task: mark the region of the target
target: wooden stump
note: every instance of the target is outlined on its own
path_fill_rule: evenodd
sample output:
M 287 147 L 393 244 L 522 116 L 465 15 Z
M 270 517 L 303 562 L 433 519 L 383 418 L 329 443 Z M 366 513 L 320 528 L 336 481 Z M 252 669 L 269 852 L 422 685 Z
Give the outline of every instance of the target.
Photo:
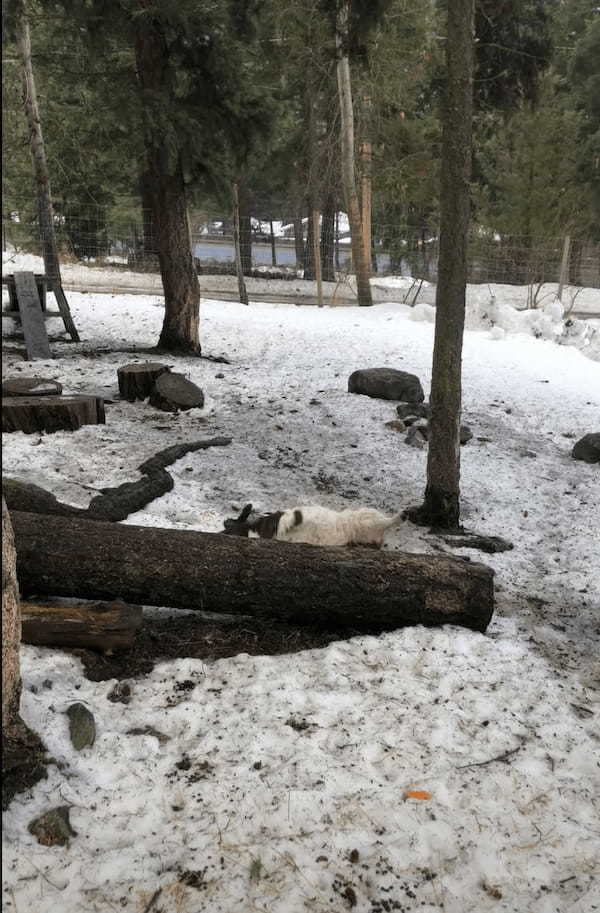
M 104 401 L 99 397 L 84 395 L 75 395 L 61 396 L 20 396 L 6 397 L 2 399 L 2 432 L 23 431 L 27 433 L 45 432 L 50 433 L 60 430 L 76 430 L 86 424 L 105 424 Z
M 42 646 L 77 647 L 111 650 L 131 649 L 136 635 L 142 625 L 142 607 L 118 602 L 107 603 L 103 602 L 76 604 L 37 602 L 21 602 L 22 642 Z
M 204 396 L 203 391 L 183 375 L 178 373 L 168 372 L 158 377 L 151 393 L 149 401 L 151 405 L 164 411 L 175 412 L 179 410 L 186 410 L 204 405 Z
M 5 380 L 2 384 L 2 397 L 19 396 L 47 396 L 52 395 L 56 396 L 61 394 L 63 389 L 62 385 L 56 381 L 51 379 L 38 377 L 12 377 Z
M 145 362 L 143 363 L 130 363 L 117 369 L 119 390 L 122 397 L 128 401 L 145 400 L 151 393 L 158 377 L 171 370 L 168 366 L 160 363 Z

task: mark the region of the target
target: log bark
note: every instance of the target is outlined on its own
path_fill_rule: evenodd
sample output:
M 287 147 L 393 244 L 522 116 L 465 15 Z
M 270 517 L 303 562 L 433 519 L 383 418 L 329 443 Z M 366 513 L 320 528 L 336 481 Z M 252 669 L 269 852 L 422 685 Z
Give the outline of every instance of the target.
M 412 624 L 437 625 L 449 622 L 484 632 L 493 613 L 493 571 L 480 564 L 446 557 L 382 552 L 358 548 L 330 548 L 189 531 L 168 530 L 14 512 L 13 519 L 18 559 L 18 575 L 23 592 L 100 599 L 120 598 L 132 603 L 251 615 L 326 627 L 347 626 L 371 630 L 395 628 Z
M 28 433 L 44 432 L 51 433 L 61 430 L 77 430 L 85 424 L 105 424 L 104 401 L 99 397 L 84 395 L 56 396 L 28 396 L 6 397 L 2 399 L 2 432 L 22 431 Z
M 19 649 L 21 634 L 21 627 L 19 607 L 19 593 L 16 570 L 16 558 L 14 536 L 8 509 L 3 496 L 2 501 L 2 725 L 3 731 L 12 729 L 18 719 L 21 686 L 19 656 Z
M 133 402 L 137 400 L 144 400 L 150 396 L 156 380 L 162 374 L 170 370 L 168 366 L 160 363 L 146 362 L 127 364 L 117 369 L 119 391 L 122 397 L 129 402 Z
M 33 645 L 99 649 L 109 651 L 128 649 L 132 647 L 136 634 L 142 626 L 142 608 L 118 602 L 100 602 L 80 604 L 33 602 L 21 602 L 22 642 Z

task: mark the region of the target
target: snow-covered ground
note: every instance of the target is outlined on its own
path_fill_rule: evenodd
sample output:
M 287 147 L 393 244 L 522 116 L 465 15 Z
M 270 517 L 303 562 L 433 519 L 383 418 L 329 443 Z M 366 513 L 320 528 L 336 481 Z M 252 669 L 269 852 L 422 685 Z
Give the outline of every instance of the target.
M 6 911 L 216 913 L 338 911 L 581 913 L 600 909 L 600 665 L 597 654 L 600 601 L 600 467 L 571 460 L 574 440 L 600 428 L 600 365 L 587 346 L 557 345 L 562 334 L 535 331 L 536 314 L 525 318 L 497 285 L 491 323 L 475 311 L 486 302 L 471 292 L 469 327 L 464 341 L 464 419 L 476 435 L 462 450 L 462 514 L 466 527 L 511 539 L 515 550 L 490 556 L 468 550 L 457 551 L 496 569 L 497 609 L 485 636 L 458 628 L 409 628 L 377 637 L 361 637 L 297 655 L 166 662 L 132 684 L 132 700 L 126 707 L 106 700 L 115 682 L 89 682 L 77 660 L 56 650 L 22 647 L 23 717 L 42 737 L 58 764 L 29 792 L 15 798 L 4 816 L 3 886 Z M 97 391 L 116 401 L 107 406 L 107 424 L 55 435 L 3 435 L 3 472 L 42 485 L 62 499 L 84 507 L 98 488 L 136 479 L 140 462 L 172 443 L 225 434 L 234 438 L 230 448 L 193 452 L 170 467 L 175 489 L 125 522 L 214 531 L 246 501 L 265 510 L 311 502 L 337 508 L 361 504 L 392 512 L 422 499 L 427 455 L 384 424 L 395 417 L 394 404 L 347 393 L 347 377 L 356 368 L 387 365 L 417 373 L 429 393 L 433 331 L 430 311 L 401 305 L 397 298 L 368 309 L 202 301 L 203 353 L 228 356 L 231 365 L 195 359 L 164 359 L 205 389 L 206 407 L 176 416 L 117 400 L 117 368 L 157 341 L 162 319 L 160 296 L 71 292 L 68 297 L 83 343 L 53 342 L 54 361 L 29 363 L 4 349 L 3 375 L 56 377 L 68 392 Z M 26 828 L 33 817 L 56 805 L 69 805 L 76 835 L 67 848 L 40 846 Z M 80 700 L 96 715 L 97 743 L 78 754 L 70 745 L 65 707 Z M 387 548 L 436 553 L 450 547 L 407 523 L 389 536 Z M 150 725 L 169 740 L 127 732 Z M 11 318 L 3 318 L 4 334 L 15 328 Z M 562 323 L 548 308 L 550 325 Z

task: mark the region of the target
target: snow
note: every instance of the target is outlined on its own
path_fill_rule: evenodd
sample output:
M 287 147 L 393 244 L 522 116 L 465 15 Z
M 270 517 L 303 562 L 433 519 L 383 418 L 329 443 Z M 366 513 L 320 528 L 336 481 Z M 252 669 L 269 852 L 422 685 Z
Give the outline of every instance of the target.
M 464 549 L 456 552 L 495 568 L 497 608 L 486 635 L 454 627 L 412 627 L 375 637 L 364 636 L 293 655 L 165 662 L 132 684 L 132 701 L 124 707 L 106 700 L 115 682 L 88 682 L 78 659 L 52 649 L 22 647 L 23 717 L 42 737 L 55 761 L 46 780 L 14 799 L 4 816 L 3 883 L 5 910 L 37 913 L 123 910 L 198 913 L 338 911 L 373 913 L 389 910 L 458 913 L 585 913 L 599 909 L 600 667 L 595 646 L 600 606 L 600 479 L 597 467 L 571 460 L 574 440 L 600 428 L 600 362 L 586 356 L 591 345 L 564 344 L 558 310 L 519 311 L 515 287 L 469 288 L 470 311 L 463 345 L 464 417 L 476 436 L 461 451 L 462 512 L 466 527 L 510 539 L 515 550 L 490 556 Z M 390 513 L 421 500 L 428 457 L 383 424 L 396 416 L 393 403 L 347 394 L 347 377 L 356 368 L 388 365 L 415 372 L 429 394 L 433 332 L 430 298 L 413 308 L 397 303 L 404 286 L 387 286 L 392 299 L 368 309 L 202 300 L 201 324 L 204 353 L 228 355 L 231 365 L 189 358 L 164 359 L 205 389 L 206 407 L 176 416 L 117 400 L 116 368 L 156 341 L 163 318 L 159 294 L 68 293 L 82 343 L 52 342 L 53 361 L 27 363 L 5 349 L 2 375 L 55 377 L 67 392 L 98 391 L 108 397 L 107 424 L 48 435 L 3 434 L 3 472 L 42 485 L 64 500 L 84 507 L 99 487 L 134 480 L 141 461 L 172 443 L 229 434 L 232 446 L 191 453 L 170 467 L 175 488 L 125 522 L 217 532 L 236 508 L 251 500 L 260 511 L 313 502 L 335 509 L 365 505 Z M 69 805 L 75 836 L 67 848 L 40 846 L 26 828 L 34 817 L 55 805 Z M 98 734 L 94 746 L 77 754 L 70 745 L 65 708 L 77 699 L 94 711 Z M 436 553 L 451 549 L 422 529 L 406 524 L 388 534 L 386 548 Z M 170 739 L 127 733 L 150 725 Z M 73 267 L 91 282 L 105 270 Z M 3 318 L 4 333 L 13 331 L 12 319 Z

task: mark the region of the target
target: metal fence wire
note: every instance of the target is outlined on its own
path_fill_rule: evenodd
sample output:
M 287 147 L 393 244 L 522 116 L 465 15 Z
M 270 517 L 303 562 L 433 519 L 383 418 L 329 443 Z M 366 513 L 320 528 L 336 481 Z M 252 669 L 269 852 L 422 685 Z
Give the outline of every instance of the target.
M 600 245 L 574 235 L 565 246 L 565 237 L 533 238 L 473 230 L 470 235 L 468 253 L 468 281 L 472 283 L 499 283 L 525 285 L 560 282 L 561 276 L 568 285 L 583 288 L 600 288 Z M 148 213 L 138 211 L 134 217 L 123 217 L 103 207 L 91 206 L 55 212 L 55 228 L 62 260 L 111 261 L 113 265 L 136 270 L 158 271 L 157 250 L 153 225 Z M 264 220 L 247 217 L 240 224 L 240 242 L 242 264 L 245 274 L 310 279 L 315 277 L 314 250 L 310 220 L 306 218 Z M 434 232 L 408 230 L 396 224 L 374 220 L 372 227 L 371 262 L 372 274 L 378 276 L 401 275 L 436 283 L 440 240 Z M 230 217 L 202 219 L 191 215 L 192 250 L 200 273 L 234 273 L 235 259 L 232 222 Z M 350 237 L 345 214 L 339 213 L 325 220 L 321 217 L 319 250 L 323 279 L 333 281 L 353 271 Z M 37 219 L 29 204 L 21 209 L 3 213 L 2 224 L 3 249 L 39 253 L 42 247 Z

